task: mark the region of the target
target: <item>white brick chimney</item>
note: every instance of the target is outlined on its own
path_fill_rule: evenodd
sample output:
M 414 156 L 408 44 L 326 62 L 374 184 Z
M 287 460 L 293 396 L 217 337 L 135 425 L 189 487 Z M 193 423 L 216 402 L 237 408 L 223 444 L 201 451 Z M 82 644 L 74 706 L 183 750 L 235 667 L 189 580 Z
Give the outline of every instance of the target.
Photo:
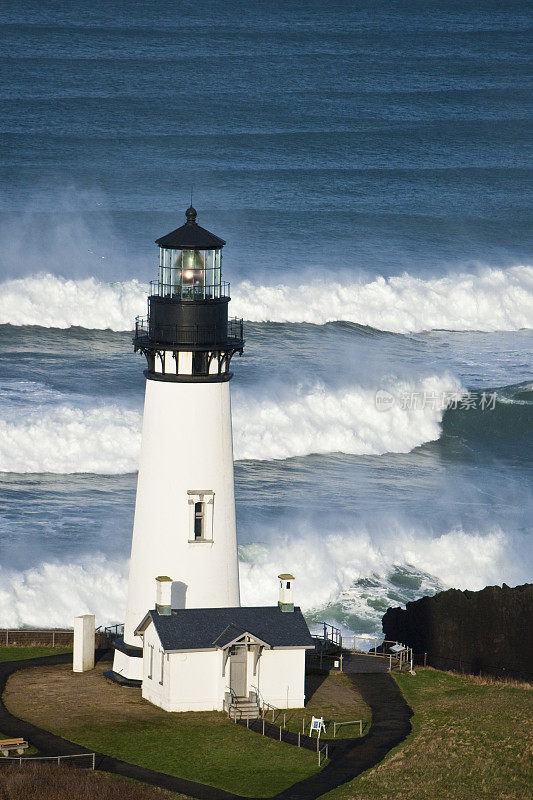
M 279 596 L 278 605 L 282 612 L 294 612 L 293 591 L 293 584 L 295 579 L 293 575 L 288 573 L 283 573 L 278 576 L 280 582 L 279 585 Z
M 172 584 L 173 582 L 171 578 L 167 576 L 158 576 L 156 579 L 156 610 L 159 615 L 171 615 L 171 600 Z

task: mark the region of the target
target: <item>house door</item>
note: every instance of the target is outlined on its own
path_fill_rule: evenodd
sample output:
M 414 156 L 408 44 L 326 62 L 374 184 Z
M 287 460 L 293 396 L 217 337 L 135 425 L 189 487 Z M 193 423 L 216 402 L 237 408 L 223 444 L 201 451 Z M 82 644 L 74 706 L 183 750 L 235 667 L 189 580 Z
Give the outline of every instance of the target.
M 232 690 L 237 697 L 247 697 L 246 689 L 247 683 L 247 650 L 246 646 L 242 646 L 236 645 L 230 657 L 230 686 Z

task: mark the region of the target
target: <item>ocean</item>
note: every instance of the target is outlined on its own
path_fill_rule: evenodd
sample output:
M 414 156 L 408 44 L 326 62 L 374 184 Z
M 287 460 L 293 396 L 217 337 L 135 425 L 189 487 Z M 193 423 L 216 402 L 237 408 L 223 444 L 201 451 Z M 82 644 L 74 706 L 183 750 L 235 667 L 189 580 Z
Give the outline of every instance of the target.
M 351 632 L 377 634 L 385 609 L 443 589 L 522 583 L 532 579 L 533 276 L 531 212 L 531 87 L 527 72 L 532 23 L 526 2 L 317 2 L 141 2 L 16 1 L 0 10 L 0 179 L 0 626 L 69 626 L 75 614 L 93 612 L 99 625 L 123 621 L 144 390 L 143 357 L 133 354 L 131 331 L 135 315 L 145 313 L 148 283 L 158 272 L 155 239 L 182 224 L 192 189 L 199 224 L 225 239 L 223 278 L 231 282 L 231 314 L 245 318 L 245 356 L 233 360 L 232 392 L 241 591 L 244 604 L 275 603 L 279 571 L 294 572 L 296 599 L 312 624 L 323 619 Z

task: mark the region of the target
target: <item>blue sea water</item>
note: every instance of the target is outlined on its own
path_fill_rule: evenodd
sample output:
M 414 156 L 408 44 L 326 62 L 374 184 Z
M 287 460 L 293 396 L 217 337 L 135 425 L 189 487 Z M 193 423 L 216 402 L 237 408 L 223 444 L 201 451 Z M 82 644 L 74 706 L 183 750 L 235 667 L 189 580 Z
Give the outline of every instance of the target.
M 279 570 L 295 571 L 299 602 L 312 620 L 326 618 L 354 632 L 377 631 L 385 608 L 448 586 L 477 589 L 488 583 L 520 583 L 532 578 L 531 487 L 533 273 L 531 262 L 531 88 L 527 71 L 532 24 L 527 3 L 403 2 L 217 2 L 17 2 L 0 10 L 0 107 L 2 139 L 0 165 L 0 625 L 70 624 L 73 614 L 94 610 L 100 623 L 122 620 L 143 398 L 143 361 L 132 353 L 130 329 L 135 314 L 144 312 L 147 281 L 156 276 L 154 239 L 181 224 L 192 186 L 199 222 L 225 239 L 224 277 L 232 282 L 232 311 L 247 320 L 245 356 L 235 362 L 233 393 L 237 509 L 243 601 L 274 602 Z M 395 399 L 388 412 L 375 405 L 380 390 Z M 461 396 L 446 409 L 441 399 Z

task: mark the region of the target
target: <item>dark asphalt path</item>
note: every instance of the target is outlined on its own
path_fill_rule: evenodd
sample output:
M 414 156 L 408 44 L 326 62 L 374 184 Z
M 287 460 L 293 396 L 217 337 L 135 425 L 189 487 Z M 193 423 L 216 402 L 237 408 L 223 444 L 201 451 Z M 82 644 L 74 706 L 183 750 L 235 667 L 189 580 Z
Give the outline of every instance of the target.
M 343 666 L 350 679 L 372 711 L 372 723 L 369 733 L 362 738 L 340 740 L 329 743 L 330 760 L 320 772 L 279 793 L 276 797 L 285 800 L 312 800 L 350 780 L 380 762 L 389 751 L 403 740 L 411 731 L 410 719 L 413 714 L 389 673 L 379 671 L 369 672 L 368 669 L 381 670 L 380 660 L 373 659 L 374 666 L 358 657 L 354 659 L 347 658 Z M 72 657 L 69 653 L 25 660 L 0 663 L 0 730 L 7 736 L 23 736 L 44 756 L 88 754 L 92 751 L 37 727 L 12 715 L 5 707 L 2 697 L 9 675 L 16 671 L 37 666 L 69 663 Z M 152 770 L 97 753 L 96 769 L 125 776 L 155 786 L 203 800 L 227 800 L 241 797 L 217 788 Z M 279 728 L 268 724 L 264 733 L 272 738 L 279 738 Z M 288 743 L 294 735 L 282 736 Z

